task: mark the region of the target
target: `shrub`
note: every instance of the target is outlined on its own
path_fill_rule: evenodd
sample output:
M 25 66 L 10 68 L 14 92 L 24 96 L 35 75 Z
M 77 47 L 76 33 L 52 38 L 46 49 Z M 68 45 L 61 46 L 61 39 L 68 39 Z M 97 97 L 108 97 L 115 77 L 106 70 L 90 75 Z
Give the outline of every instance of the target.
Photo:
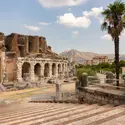
M 78 80 L 82 74 L 83 73 L 87 73 L 89 77 L 90 76 L 96 76 L 96 72 L 90 69 L 84 68 L 81 68 L 77 69 L 77 74 Z

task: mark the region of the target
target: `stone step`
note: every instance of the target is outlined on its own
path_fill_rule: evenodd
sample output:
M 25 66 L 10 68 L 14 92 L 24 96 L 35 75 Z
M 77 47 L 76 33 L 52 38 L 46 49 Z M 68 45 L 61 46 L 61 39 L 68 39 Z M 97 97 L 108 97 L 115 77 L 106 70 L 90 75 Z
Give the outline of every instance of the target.
M 103 125 L 124 125 L 125 123 L 125 115 L 122 115 L 122 116 L 115 118 L 112 120 L 102 123 L 100 124 Z
M 122 106 L 113 107 L 112 105 L 108 105 L 100 106 L 96 104 L 89 105 L 87 104 L 75 104 L 55 103 L 26 103 L 23 105 L 24 104 L 20 104 L 17 108 L 17 104 L 16 107 L 16 111 L 14 110 L 14 106 L 12 106 L 13 111 L 11 110 L 7 114 L 7 110 L 11 109 L 12 108 L 11 107 L 4 109 L 6 112 L 2 114 L 0 114 L 0 125 L 119 125 L 117 124 L 121 119 L 120 123 L 122 123 L 121 125 L 125 122 L 125 107 L 124 105 Z M 118 119 L 118 121 L 116 120 L 114 119 Z M 1 107 L 0 110 L 1 112 Z
M 17 114 L 5 117 L 3 119 L 1 118 L 0 120 L 1 122 L 8 121 L 8 122 L 11 121 L 19 119 L 19 120 L 22 119 L 29 117 L 32 117 L 30 116 L 35 117 L 42 114 L 43 115 L 44 114 L 48 114 L 54 112 L 52 113 L 60 111 L 61 109 L 61 111 L 66 110 L 68 109 L 69 111 L 69 107 L 67 106 L 65 106 L 61 107 L 61 105 L 58 107 L 53 107 L 45 109 L 37 109 L 36 111 L 32 111 L 31 113 L 31 111 L 27 111 L 27 113 L 21 112 L 20 112 Z M 83 105 L 79 106 L 80 107 L 72 106 L 71 104 L 70 109 L 75 109 L 83 107 Z
M 40 114 L 36 113 L 38 114 L 33 114 L 25 115 L 25 117 L 20 117 L 16 116 L 15 120 L 14 118 L 9 121 L 6 122 L 8 122 L 14 124 L 20 124 L 18 123 L 22 124 L 22 121 L 24 125 L 24 122 L 31 121 L 35 118 L 35 119 L 38 118 L 38 119 L 44 117 L 51 116 L 62 113 L 67 112 L 72 110 L 76 110 L 80 108 L 80 109 L 84 107 L 88 107 L 84 105 L 79 105 L 81 106 L 76 106 L 72 107 L 72 105 L 69 109 L 69 107 L 66 108 L 62 108 L 60 105 L 60 109 L 51 111 L 47 111 L 39 113 Z M 3 124 L 5 121 L 1 121 Z M 21 121 L 19 120 L 22 119 Z
M 116 118 L 120 115 L 120 116 L 125 115 L 125 108 L 121 106 L 114 108 L 111 110 L 107 112 L 102 113 L 97 115 L 91 116 L 93 117 L 84 118 L 84 117 L 80 120 L 76 119 L 76 121 L 72 122 L 69 121 L 70 123 L 66 125 L 74 125 L 78 124 L 87 125 L 98 125 L 107 121 L 109 121 Z
M 111 109 L 111 107 L 94 107 L 94 108 L 90 110 L 86 110 L 81 112 L 76 113 L 78 114 L 75 113 L 71 115 L 68 115 L 65 117 L 52 121 L 42 124 L 43 125 L 50 125 L 48 124 L 55 125 L 59 125 L 57 124 L 63 125 L 64 123 L 64 125 L 76 120 L 77 118 L 78 120 L 84 117 L 90 117 L 92 115 L 100 114 L 106 111 L 112 110 Z
M 76 109 L 75 111 L 75 109 L 73 110 L 71 109 L 59 112 L 55 112 L 53 115 L 53 113 L 44 115 L 43 117 L 41 116 L 42 117 L 37 117 L 33 120 L 28 120 L 27 122 L 23 122 L 24 125 L 34 124 L 35 123 L 39 124 L 43 123 L 41 124 L 48 122 L 58 119 L 62 119 L 63 117 L 67 117 L 67 116 L 76 114 L 80 112 L 81 112 L 85 111 L 83 112 L 90 110 L 94 110 L 92 109 L 99 107 L 96 105 L 90 105 L 92 106 L 82 107 L 84 108 L 81 107 L 80 109 Z
M 45 111 L 49 111 L 53 110 L 51 111 L 55 110 L 59 110 L 61 107 L 61 105 L 53 106 L 55 105 L 49 104 L 51 105 L 44 106 L 44 110 L 43 108 L 40 107 L 42 106 L 34 107 L 36 108 L 32 107 L 30 109 L 26 109 L 24 110 L 18 109 L 18 111 L 14 112 L 9 112 L 11 113 L 1 115 L 0 120 L 1 120 L 14 117 L 19 115 L 20 113 L 20 116 L 26 115 L 30 113 L 31 114 L 32 113 L 36 113 L 42 111 L 40 112 Z M 62 109 L 69 108 L 68 106 L 63 105 Z M 70 105 L 70 107 L 74 106 L 75 105 Z M 37 106 L 36 104 L 35 106 Z
M 35 104 L 35 108 L 34 106 L 24 107 L 23 106 L 19 108 L 19 105 L 18 108 L 11 110 L 7 112 L 3 113 L 0 112 L 1 114 L 0 113 L 0 118 L 4 116 L 8 116 L 16 114 L 14 115 L 16 115 L 20 112 L 26 113 L 25 112 L 27 113 L 29 111 L 33 111 L 38 109 L 41 108 L 42 105 L 44 107 L 45 110 L 45 108 L 48 109 L 51 107 L 53 107 L 53 105 L 49 104 L 48 105 L 46 104 L 43 105 L 44 104 L 40 105 Z M 61 106 L 57 105 L 57 108 Z M 7 110 L 7 109 L 6 108 L 6 110 Z M 25 109 L 25 110 L 24 111 L 24 109 Z M 33 109 L 35 110 L 32 110 Z M 11 114 L 10 115 L 10 113 L 11 113 Z

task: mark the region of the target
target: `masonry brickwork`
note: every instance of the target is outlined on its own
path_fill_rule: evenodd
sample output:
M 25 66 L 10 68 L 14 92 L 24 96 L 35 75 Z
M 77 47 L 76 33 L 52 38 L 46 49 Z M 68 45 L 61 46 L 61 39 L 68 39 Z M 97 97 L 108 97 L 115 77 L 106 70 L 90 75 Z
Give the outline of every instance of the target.
M 61 76 L 59 75 L 66 76 L 64 75 L 68 73 L 68 60 L 65 58 L 60 56 L 52 51 L 52 47 L 47 45 L 47 42 L 45 37 L 39 36 L 34 36 L 22 35 L 15 33 L 9 34 L 11 35 L 6 36 L 2 33 L 0 33 L 0 56 L 1 54 L 0 63 L 0 82 L 4 78 L 5 73 L 8 81 L 16 81 L 21 82 L 26 79 L 24 78 L 27 77 L 28 77 L 30 81 L 34 82 L 35 81 L 39 81 L 43 79 L 44 78 L 50 78 L 54 77 L 55 78 Z

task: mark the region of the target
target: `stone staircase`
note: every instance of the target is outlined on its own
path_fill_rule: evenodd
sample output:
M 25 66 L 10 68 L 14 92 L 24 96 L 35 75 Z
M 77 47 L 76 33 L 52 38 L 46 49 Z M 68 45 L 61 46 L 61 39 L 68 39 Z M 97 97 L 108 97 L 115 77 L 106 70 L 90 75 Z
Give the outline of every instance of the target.
M 11 106 L 5 107 L 0 107 L 0 125 L 124 125 L 125 123 L 125 105 L 122 105 L 115 107 L 111 105 L 108 105 L 100 106 L 96 104 L 94 104 L 90 105 L 85 103 L 83 104 L 74 104 L 68 103 L 70 104 L 62 103 L 53 103 L 47 102 L 49 103 L 30 103 L 16 104 Z

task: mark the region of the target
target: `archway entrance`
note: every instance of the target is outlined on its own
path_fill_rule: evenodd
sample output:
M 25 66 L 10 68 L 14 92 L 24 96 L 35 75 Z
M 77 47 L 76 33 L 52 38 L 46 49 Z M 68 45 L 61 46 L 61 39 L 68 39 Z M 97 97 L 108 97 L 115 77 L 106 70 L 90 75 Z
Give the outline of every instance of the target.
M 38 62 L 34 67 L 35 79 L 36 81 L 40 80 L 41 76 L 40 77 L 41 73 L 41 66 Z
M 52 75 L 55 76 L 56 74 L 56 65 L 57 64 L 53 63 L 52 68 Z
M 49 77 L 49 64 L 47 62 L 44 66 L 44 77 Z
M 22 65 L 22 77 L 25 81 L 29 81 L 30 79 L 30 69 L 31 71 L 30 63 L 26 62 Z

